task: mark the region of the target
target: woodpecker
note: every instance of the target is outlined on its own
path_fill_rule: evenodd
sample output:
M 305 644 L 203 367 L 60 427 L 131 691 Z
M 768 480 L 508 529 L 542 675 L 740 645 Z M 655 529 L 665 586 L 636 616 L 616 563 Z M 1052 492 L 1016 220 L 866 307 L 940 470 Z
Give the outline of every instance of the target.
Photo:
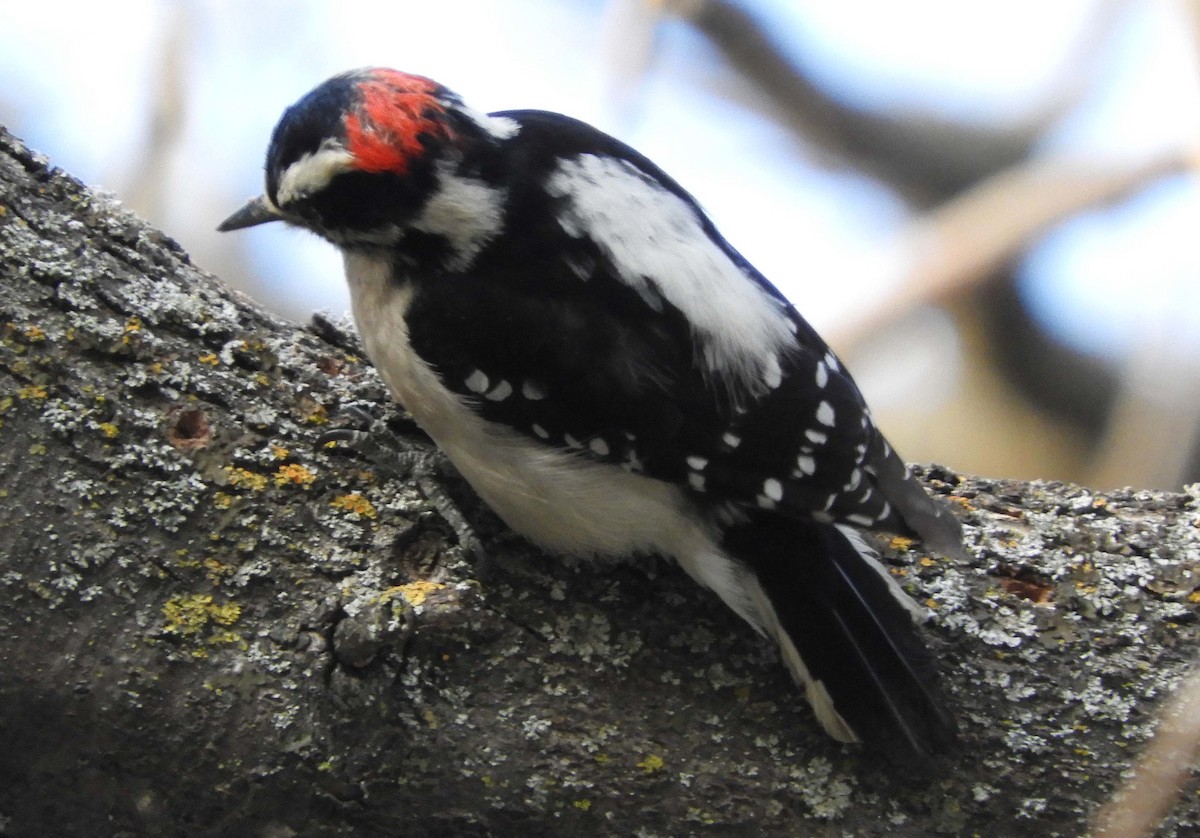
M 220 224 L 222 232 L 279 220 L 311 231 L 341 249 L 357 327 L 370 357 L 391 392 L 493 510 L 514 530 L 551 552 L 591 556 L 661 555 L 672 559 L 762 634 L 774 639 L 824 729 L 836 739 L 921 758 L 951 749 L 957 731 L 916 623 L 922 612 L 883 567 L 864 534 L 881 531 L 915 537 L 944 555 L 962 552 L 961 525 L 945 505 L 927 493 L 875 426 L 860 391 L 840 361 L 785 297 L 724 239 L 691 196 L 650 160 L 621 142 L 573 118 L 536 109 L 480 113 L 430 78 L 370 67 L 330 78 L 286 110 L 271 136 L 265 167 L 266 190 Z

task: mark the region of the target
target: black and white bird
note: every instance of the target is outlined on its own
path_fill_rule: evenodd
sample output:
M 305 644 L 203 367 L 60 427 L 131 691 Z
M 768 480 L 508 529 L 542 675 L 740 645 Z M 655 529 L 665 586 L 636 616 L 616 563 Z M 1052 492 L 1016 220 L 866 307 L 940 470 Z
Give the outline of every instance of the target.
M 342 249 L 355 320 L 369 355 L 395 397 L 485 500 L 513 529 L 550 551 L 583 555 L 658 554 L 672 558 L 756 629 L 775 640 L 825 730 L 839 741 L 863 741 L 917 756 L 947 750 L 956 736 L 916 623 L 918 609 L 881 565 L 862 532 L 880 531 L 920 537 L 930 549 L 949 554 L 961 551 L 961 525 L 942 503 L 930 497 L 878 431 L 852 377 L 790 302 L 726 242 L 689 194 L 650 160 L 610 136 L 564 115 L 534 110 L 479 113 L 434 80 L 374 67 L 330 78 L 287 110 L 273 132 L 266 161 L 266 190 L 219 226 L 224 231 L 280 220 L 312 231 Z

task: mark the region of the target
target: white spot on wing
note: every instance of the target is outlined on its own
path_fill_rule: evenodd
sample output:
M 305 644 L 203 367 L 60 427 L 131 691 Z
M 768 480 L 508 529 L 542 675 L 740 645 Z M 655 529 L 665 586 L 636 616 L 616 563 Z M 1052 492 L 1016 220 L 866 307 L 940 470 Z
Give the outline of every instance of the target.
M 776 501 L 768 496 L 760 494 L 756 498 L 756 503 L 760 508 L 768 510 L 774 510 L 776 507 Z
M 855 468 L 851 473 L 847 483 L 844 486 L 842 490 L 847 492 L 852 491 L 858 487 L 864 474 L 860 468 Z
M 536 382 L 532 380 L 525 380 L 522 385 L 521 392 L 523 397 L 531 401 L 543 400 L 546 396 L 544 389 Z
M 539 424 L 532 424 L 532 430 L 535 435 L 542 439 L 549 439 L 549 432 Z
M 489 380 L 486 374 L 477 369 L 472 372 L 464 381 L 465 386 L 472 392 L 480 394 L 485 393 L 489 387 Z
M 583 447 L 581 443 L 570 434 L 564 434 L 563 440 L 565 445 L 569 448 L 576 449 L 582 449 Z
M 703 470 L 707 465 L 709 461 L 707 458 L 697 455 L 692 455 L 686 458 L 686 462 L 689 468 L 698 471 Z
M 772 500 L 777 502 L 781 500 L 783 491 L 782 485 L 779 479 L 771 478 L 764 481 L 763 486 L 763 494 Z
M 869 527 L 874 523 L 873 519 L 867 516 L 855 513 L 846 516 L 846 521 L 865 527 Z
M 595 437 L 590 441 L 589 446 L 590 450 L 598 456 L 604 457 L 609 455 L 609 447 L 606 441 L 599 437 Z
M 727 431 L 722 437 L 722 441 L 730 448 L 737 448 L 741 442 L 741 438 L 735 434 Z
M 828 439 L 828 437 L 826 433 L 812 429 L 806 429 L 805 435 L 813 444 L 822 445 L 826 443 Z
M 823 361 L 818 361 L 816 367 L 815 380 L 818 388 L 823 388 L 828 384 L 829 374 L 828 368 Z
M 811 476 L 815 472 L 816 464 L 812 456 L 802 455 L 797 458 L 797 468 L 800 473 Z
M 505 380 L 501 380 L 497 385 L 485 394 L 485 398 L 491 401 L 502 401 L 506 399 L 512 394 L 513 390 L 510 384 Z
M 882 521 L 888 517 L 891 513 L 891 508 L 889 503 L 885 501 L 881 510 L 877 516 L 875 521 Z
M 705 491 L 705 487 L 706 479 L 704 475 L 693 472 L 688 474 L 688 482 L 690 487 L 694 490 L 700 492 Z
M 835 425 L 835 413 L 833 407 L 826 401 L 821 401 L 816 412 L 816 419 L 820 424 L 831 427 Z
M 682 312 L 699 342 L 706 369 L 755 393 L 768 377 L 768 360 L 793 341 L 789 320 L 776 301 L 754 283 L 703 229 L 700 215 L 681 198 L 662 187 L 628 161 L 600 155 L 586 154 L 563 161 L 545 185 L 551 195 L 568 199 L 558 221 L 569 235 L 594 240 L 607 254 L 620 272 L 620 278 L 648 301 L 661 296 Z

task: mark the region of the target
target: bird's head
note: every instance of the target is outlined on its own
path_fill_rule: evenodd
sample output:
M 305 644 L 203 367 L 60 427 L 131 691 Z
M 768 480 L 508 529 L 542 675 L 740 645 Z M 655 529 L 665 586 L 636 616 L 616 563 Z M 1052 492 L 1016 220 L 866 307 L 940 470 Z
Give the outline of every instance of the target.
M 382 67 L 351 71 L 329 79 L 287 109 L 274 130 L 266 158 L 266 190 L 220 224 L 218 230 L 229 231 L 278 220 L 307 228 L 343 247 L 393 244 L 437 190 L 439 178 L 446 166 L 459 166 L 485 132 L 486 119 L 466 109 L 457 95 L 434 81 Z

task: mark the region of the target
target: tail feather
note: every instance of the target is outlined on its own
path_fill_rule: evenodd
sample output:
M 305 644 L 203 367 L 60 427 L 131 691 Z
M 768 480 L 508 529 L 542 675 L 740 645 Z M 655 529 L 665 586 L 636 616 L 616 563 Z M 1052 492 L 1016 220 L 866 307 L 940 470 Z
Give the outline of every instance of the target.
M 928 548 L 948 557 L 965 558 L 962 525 L 944 502 L 929 495 L 925 488 L 914 478 L 904 462 L 880 435 L 876 435 L 873 445 L 871 470 L 883 494 L 906 525 L 919 536 Z
M 880 565 L 871 550 L 855 531 L 828 525 L 762 515 L 727 532 L 724 547 L 753 571 L 760 592 L 755 598 L 765 628 L 779 641 L 786 663 L 802 685 L 818 719 L 833 738 L 873 744 L 900 757 L 925 757 L 952 749 L 956 738 L 955 724 L 942 699 L 932 661 L 915 624 L 912 603 Z

